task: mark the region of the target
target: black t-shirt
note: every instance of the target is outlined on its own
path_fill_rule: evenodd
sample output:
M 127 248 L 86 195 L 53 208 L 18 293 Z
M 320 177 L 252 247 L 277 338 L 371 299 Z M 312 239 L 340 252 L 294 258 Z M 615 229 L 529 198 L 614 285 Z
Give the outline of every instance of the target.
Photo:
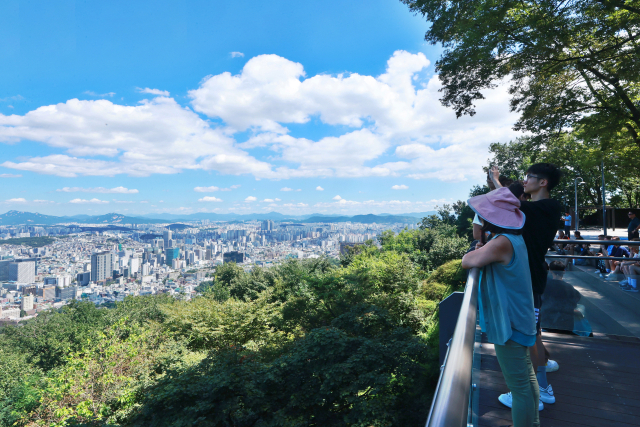
M 544 266 L 545 256 L 549 247 L 552 246 L 557 230 L 559 221 L 561 216 L 561 206 L 556 200 L 550 199 L 545 199 L 537 201 L 521 202 L 521 211 L 525 214 L 526 219 L 523 231 L 523 236 L 525 244 L 527 248 L 532 282 L 533 294 L 543 294 L 546 283 L 547 272 Z

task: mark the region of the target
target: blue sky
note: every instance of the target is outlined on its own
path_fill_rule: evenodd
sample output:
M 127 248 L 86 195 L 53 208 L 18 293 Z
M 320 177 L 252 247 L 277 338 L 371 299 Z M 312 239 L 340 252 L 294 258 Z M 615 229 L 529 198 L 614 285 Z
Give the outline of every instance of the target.
M 0 3 L 0 106 L 0 212 L 12 209 L 58 214 L 122 212 L 127 214 L 213 212 L 351 213 L 422 212 L 449 201 L 465 198 L 470 187 L 481 181 L 490 142 L 505 142 L 517 135 L 510 129 L 516 118 L 508 112 L 508 97 L 503 87 L 488 93 L 474 117 L 456 120 L 454 113 L 439 104 L 439 84 L 432 67 L 441 51 L 422 40 L 429 24 L 398 1 L 174 1 L 99 2 L 59 1 L 23 2 L 7 0 Z

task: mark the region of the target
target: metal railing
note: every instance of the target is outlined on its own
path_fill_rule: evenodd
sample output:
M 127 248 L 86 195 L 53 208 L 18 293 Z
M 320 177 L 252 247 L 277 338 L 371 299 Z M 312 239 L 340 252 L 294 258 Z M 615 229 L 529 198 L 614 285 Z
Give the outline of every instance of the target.
M 427 421 L 426 427 L 466 427 L 468 422 L 470 402 L 473 359 L 475 338 L 476 333 L 479 269 L 474 267 L 469 273 L 457 322 L 440 375 Z
M 569 244 L 590 245 L 604 245 L 608 246 L 612 245 L 627 246 L 640 246 L 640 241 L 616 240 L 577 240 L 558 239 L 554 240 L 554 244 L 561 244 L 565 245 Z M 547 258 L 577 259 L 585 259 L 608 260 L 628 261 L 632 258 L 620 257 L 581 255 L 559 255 L 546 255 Z
M 456 324 L 441 371 L 425 427 L 467 427 L 470 423 L 471 416 L 472 376 L 474 353 L 474 348 L 476 337 L 478 291 L 480 270 L 474 267 L 469 273 L 460 310 Z M 553 240 L 557 244 L 605 245 L 640 246 L 640 242 L 630 241 L 568 240 Z M 548 258 L 581 258 L 603 260 L 618 260 L 629 261 L 630 258 L 599 256 L 573 255 L 547 255 Z

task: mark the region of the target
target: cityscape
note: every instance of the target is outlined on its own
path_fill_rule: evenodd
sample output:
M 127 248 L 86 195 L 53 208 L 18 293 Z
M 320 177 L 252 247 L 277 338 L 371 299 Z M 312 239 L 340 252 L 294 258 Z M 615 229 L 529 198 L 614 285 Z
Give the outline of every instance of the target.
M 83 224 L 83 230 L 94 228 L 101 231 L 78 231 L 78 224 L 47 226 L 26 225 L 0 226 L 0 323 L 15 323 L 35 317 L 42 311 L 59 308 L 73 300 L 89 301 L 98 306 L 122 301 L 128 296 L 167 294 L 186 301 L 198 294 L 197 288 L 203 281 L 212 280 L 217 266 L 231 262 L 239 264 L 246 272 L 255 267 L 269 268 L 290 259 L 310 259 L 324 257 L 338 259 L 345 246 L 373 241 L 385 230 L 398 231 L 418 228 L 415 223 L 393 223 L 323 222 L 314 223 L 278 222 L 272 220 L 236 222 L 215 222 L 204 220 L 185 223 L 143 224 L 105 229 L 104 224 Z M 30 239 L 41 242 L 34 247 L 13 243 L 17 239 Z M 38 238 L 49 238 L 51 243 L 41 245 L 44 241 Z

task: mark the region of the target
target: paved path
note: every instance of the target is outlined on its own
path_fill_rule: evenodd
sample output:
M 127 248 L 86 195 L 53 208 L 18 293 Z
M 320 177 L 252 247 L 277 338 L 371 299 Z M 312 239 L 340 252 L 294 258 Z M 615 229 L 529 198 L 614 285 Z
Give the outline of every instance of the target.
M 591 338 L 560 334 L 543 333 L 544 342 L 552 357 L 561 366 L 559 371 L 548 374 L 548 379 L 556 394 L 556 404 L 546 405 L 540 416 L 542 427 L 576 427 L 580 426 L 605 427 L 623 427 L 640 426 L 640 339 L 634 338 L 623 340 L 608 338 Z M 484 343 L 481 349 L 481 370 L 479 376 L 480 393 L 479 412 L 479 425 L 495 427 L 512 425 L 510 409 L 500 404 L 497 399 L 500 394 L 508 391 L 498 364 L 492 344 Z

